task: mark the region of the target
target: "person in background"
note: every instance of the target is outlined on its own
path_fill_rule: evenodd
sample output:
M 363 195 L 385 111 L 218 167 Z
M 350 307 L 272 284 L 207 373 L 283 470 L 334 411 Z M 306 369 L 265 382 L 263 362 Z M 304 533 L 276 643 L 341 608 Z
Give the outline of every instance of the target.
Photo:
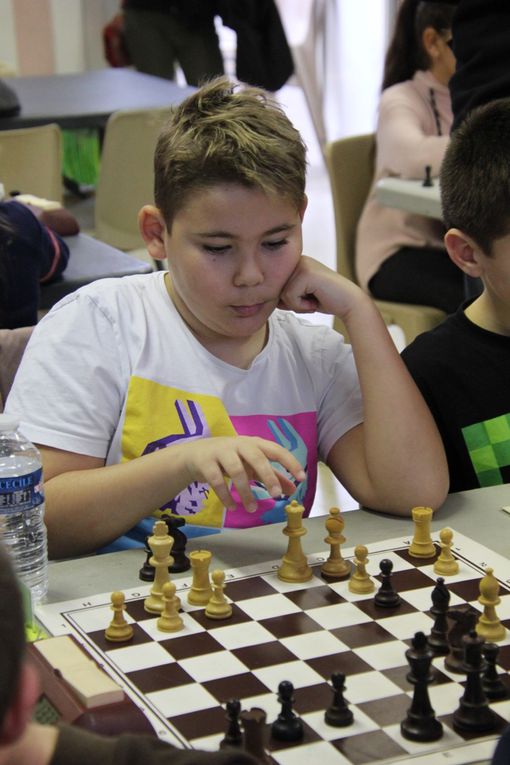
M 172 80 L 175 79 L 175 63 L 179 64 L 189 85 L 199 85 L 204 79 L 223 74 L 224 70 L 223 59 L 215 26 L 216 4 L 213 0 L 124 0 L 122 7 L 124 18 L 124 32 L 127 51 L 132 63 L 138 71 Z
M 510 483 L 510 397 L 507 389 L 510 376 L 510 97 L 491 102 L 470 112 L 453 134 L 442 165 L 440 175 L 443 215 L 447 228 L 445 243 L 452 262 L 461 273 L 480 279 L 483 285 L 482 295 L 464 304 L 435 329 L 420 335 L 403 351 L 402 356 L 431 410 L 441 433 L 448 461 L 451 493 L 487 486 Z
M 437 176 L 448 143 L 452 120 L 451 104 L 448 84 L 455 68 L 455 59 L 450 47 L 452 18 L 455 8 L 447 3 L 403 0 L 398 13 L 394 32 L 386 57 L 376 136 L 376 157 L 374 182 L 359 222 L 357 235 L 356 268 L 360 285 L 376 299 L 433 306 L 450 313 L 457 309 L 464 297 L 462 274 L 448 258 L 442 241 L 445 231 L 442 222 L 379 204 L 375 195 L 375 184 L 382 178 L 394 176 L 409 179 L 424 179 L 426 166 L 430 166 L 432 176 Z
M 10 329 L 36 325 L 40 294 L 40 285 L 58 280 L 65 269 L 69 259 L 69 247 L 55 229 L 59 227 L 59 217 L 54 214 L 52 219 L 55 228 L 51 227 L 43 222 L 45 213 L 36 207 L 19 202 L 14 199 L 0 202 L 0 329 Z M 62 209 L 64 223 L 68 217 Z
M 246 753 L 234 750 L 217 752 L 177 749 L 154 736 L 126 733 L 116 737 L 98 735 L 70 725 L 43 725 L 31 720 L 40 692 L 40 684 L 36 669 L 25 656 L 25 638 L 22 599 L 14 572 L 5 549 L 0 546 L 0 765 L 128 765 L 135 762 L 147 765 L 257 765 L 257 760 Z

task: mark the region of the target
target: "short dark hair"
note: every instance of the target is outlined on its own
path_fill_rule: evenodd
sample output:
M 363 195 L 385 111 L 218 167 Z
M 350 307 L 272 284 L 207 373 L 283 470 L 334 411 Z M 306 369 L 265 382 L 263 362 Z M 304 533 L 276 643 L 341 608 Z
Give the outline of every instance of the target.
M 476 242 L 486 255 L 491 255 L 494 240 L 502 237 L 510 232 L 510 97 L 490 102 L 472 111 L 453 134 L 440 169 L 440 182 L 443 219 L 447 228 L 457 228 Z
M 6 713 L 14 700 L 18 686 L 22 660 L 24 655 L 25 641 L 24 618 L 20 590 L 9 558 L 4 548 L 0 544 L 0 688 L 0 729 L 3 724 Z
M 222 184 L 238 184 L 287 198 L 299 208 L 304 200 L 306 171 L 306 148 L 300 135 L 278 103 L 266 92 L 258 88 L 240 86 L 229 81 L 228 77 L 218 77 L 208 82 L 171 111 L 171 116 L 161 132 L 157 143 L 154 162 L 155 180 L 155 201 L 169 229 L 173 219 L 194 192 Z

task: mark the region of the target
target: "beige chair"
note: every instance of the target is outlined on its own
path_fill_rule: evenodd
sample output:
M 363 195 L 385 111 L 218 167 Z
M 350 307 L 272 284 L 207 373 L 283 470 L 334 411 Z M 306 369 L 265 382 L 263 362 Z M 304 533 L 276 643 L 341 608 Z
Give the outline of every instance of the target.
M 142 205 L 153 203 L 153 158 L 157 137 L 162 126 L 169 113 L 169 109 L 165 109 L 125 110 L 114 112 L 107 122 L 102 150 L 100 173 L 96 190 L 94 232 L 95 237 L 121 250 L 145 249 L 138 227 L 137 215 Z
M 62 203 L 63 192 L 62 183 L 62 138 L 59 126 L 54 123 L 41 126 L 0 131 L 0 180 L 7 194 L 14 190 Z
M 325 156 L 331 184 L 334 206 L 337 243 L 337 271 L 356 283 L 355 266 L 355 246 L 357 225 L 372 183 L 374 170 L 375 137 L 373 133 L 334 140 L 326 145 Z M 407 344 L 411 342 L 417 335 L 438 325 L 446 316 L 445 312 L 433 307 L 376 300 L 376 304 L 387 325 L 396 324 L 403 330 Z M 335 329 L 346 335 L 345 327 L 339 320 L 335 320 Z
M 32 333 L 33 327 L 24 327 L 17 329 L 0 329 L 0 413 L 2 411 L 24 351 Z

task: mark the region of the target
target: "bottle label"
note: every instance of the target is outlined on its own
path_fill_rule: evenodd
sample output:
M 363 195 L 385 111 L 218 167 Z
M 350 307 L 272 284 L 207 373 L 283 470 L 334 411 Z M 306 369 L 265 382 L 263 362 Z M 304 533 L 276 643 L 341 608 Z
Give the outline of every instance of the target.
M 44 499 L 42 476 L 42 467 L 34 472 L 20 476 L 17 476 L 0 478 L 0 514 L 5 514 L 21 512 L 31 509 L 43 503 Z

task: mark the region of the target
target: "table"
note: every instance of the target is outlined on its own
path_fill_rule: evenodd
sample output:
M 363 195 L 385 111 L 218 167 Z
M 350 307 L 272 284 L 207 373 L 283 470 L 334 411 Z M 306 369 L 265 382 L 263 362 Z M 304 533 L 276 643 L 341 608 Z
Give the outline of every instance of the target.
M 501 510 L 502 506 L 510 505 L 510 484 L 449 495 L 443 506 L 435 514 L 432 524 L 433 531 L 449 526 L 506 557 L 510 557 L 510 515 Z M 114 590 L 139 586 L 138 571 L 145 559 L 143 549 L 125 551 L 50 563 L 48 603 Z M 243 530 L 228 529 L 208 538 L 204 546 L 214 552 L 211 567 L 228 568 L 240 565 L 245 566 L 281 558 L 285 549 L 285 539 L 281 533 L 284 523 Z M 388 515 L 362 509 L 345 513 L 345 526 L 346 546 L 359 543 L 366 543 L 412 534 L 414 525 L 411 519 Z M 304 521 L 308 532 L 303 541 L 303 549 L 315 552 L 325 548 L 324 516 L 316 516 Z M 323 488 L 319 487 L 317 501 L 326 514 L 329 508 Z M 181 576 L 190 576 L 188 571 Z M 193 548 L 197 547 L 194 539 Z
M 424 188 L 422 180 L 416 180 L 396 178 L 383 178 L 376 185 L 376 196 L 379 202 L 384 205 L 401 209 L 413 213 L 436 219 L 442 219 L 439 182 L 437 178 L 433 178 L 433 186 Z
M 118 277 L 134 274 L 152 273 L 152 265 L 87 235 L 80 233 L 75 236 L 63 237 L 70 249 L 70 257 L 68 265 L 60 281 L 41 286 L 40 309 L 46 310 L 52 307 L 58 300 L 82 286 L 101 278 Z
M 120 110 L 168 107 L 181 101 L 196 90 L 193 86 L 182 87 L 171 81 L 127 68 L 106 68 L 81 73 L 26 77 L 5 78 L 5 82 L 16 92 L 21 105 L 21 113 L 15 116 L 0 119 L 0 130 L 30 127 L 55 122 L 65 129 L 92 128 L 104 129 L 108 118 L 114 112 Z

